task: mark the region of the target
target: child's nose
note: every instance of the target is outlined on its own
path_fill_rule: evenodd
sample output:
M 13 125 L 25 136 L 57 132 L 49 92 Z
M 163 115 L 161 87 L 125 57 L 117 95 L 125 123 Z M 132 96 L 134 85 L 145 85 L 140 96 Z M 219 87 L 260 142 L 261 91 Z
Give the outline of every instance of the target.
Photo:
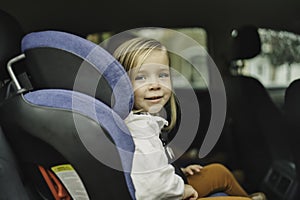
M 158 80 L 153 80 L 155 81 L 151 81 L 149 84 L 149 89 L 152 90 L 157 90 L 161 88 L 160 84 Z

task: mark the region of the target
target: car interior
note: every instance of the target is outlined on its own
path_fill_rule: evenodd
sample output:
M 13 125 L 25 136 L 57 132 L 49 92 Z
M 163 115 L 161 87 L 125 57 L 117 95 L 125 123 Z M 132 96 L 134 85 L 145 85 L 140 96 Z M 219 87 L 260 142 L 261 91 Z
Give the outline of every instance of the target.
M 4 0 L 0 7 L 0 199 L 48 200 L 77 199 L 135 199 L 135 190 L 130 175 L 134 149 L 133 140 L 124 122 L 133 106 L 133 93 L 129 78 L 121 65 L 112 56 L 113 51 L 123 42 L 135 36 L 142 36 L 157 39 L 172 50 L 171 61 L 174 72 L 173 86 L 176 95 L 179 121 L 175 128 L 167 134 L 172 148 L 179 154 L 174 161 L 177 165 L 221 163 L 228 167 L 248 193 L 263 191 L 269 200 L 296 200 L 300 198 L 299 186 L 300 160 L 299 156 L 300 78 L 300 2 L 293 0 L 281 1 L 277 0 L 251 1 L 242 2 L 235 0 L 221 2 L 186 0 L 140 2 L 136 1 L 66 1 L 36 2 L 32 0 L 21 2 Z M 226 196 L 227 194 L 217 192 L 211 195 Z M 169 104 L 165 108 L 168 118 Z

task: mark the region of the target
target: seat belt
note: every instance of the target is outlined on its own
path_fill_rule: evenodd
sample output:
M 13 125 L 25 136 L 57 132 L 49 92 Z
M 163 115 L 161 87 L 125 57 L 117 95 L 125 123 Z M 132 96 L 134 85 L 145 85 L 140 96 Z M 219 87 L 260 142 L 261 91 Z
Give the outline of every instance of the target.
M 39 165 L 38 168 L 47 184 L 52 194 L 55 199 L 56 200 L 71 200 L 71 197 L 64 187 L 63 185 L 58 179 L 54 173 L 49 170 L 47 170 L 43 167 Z

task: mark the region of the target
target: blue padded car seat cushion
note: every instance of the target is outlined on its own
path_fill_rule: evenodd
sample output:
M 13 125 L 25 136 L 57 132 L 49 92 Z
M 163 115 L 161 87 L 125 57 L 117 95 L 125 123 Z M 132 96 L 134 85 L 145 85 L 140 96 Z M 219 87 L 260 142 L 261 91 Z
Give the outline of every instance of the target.
M 122 119 L 110 108 L 108 106 L 92 97 L 82 93 L 74 91 L 57 89 L 47 89 L 43 90 L 39 90 L 27 93 L 24 95 L 24 99 L 30 103 L 39 106 L 65 110 L 70 111 L 84 115 L 97 122 L 104 128 L 112 139 L 116 146 L 120 155 L 121 160 L 124 171 L 127 186 L 130 192 L 132 197 L 134 197 L 134 187 L 130 176 L 130 172 L 132 167 L 133 156 L 135 148 L 133 140 L 127 127 Z
M 61 50 L 66 51 L 79 57 L 85 62 L 89 63 L 99 72 L 99 76 L 103 75 L 113 90 L 114 97 L 115 102 L 113 106 L 113 110 L 119 114 L 123 119 L 128 115 L 132 108 L 133 104 L 133 92 L 130 80 L 126 72 L 120 63 L 110 54 L 104 49 L 98 45 L 85 39 L 75 35 L 68 33 L 57 31 L 43 31 L 39 32 L 34 32 L 26 35 L 22 40 L 22 52 L 26 52 L 26 51 L 31 49 L 47 47 Z

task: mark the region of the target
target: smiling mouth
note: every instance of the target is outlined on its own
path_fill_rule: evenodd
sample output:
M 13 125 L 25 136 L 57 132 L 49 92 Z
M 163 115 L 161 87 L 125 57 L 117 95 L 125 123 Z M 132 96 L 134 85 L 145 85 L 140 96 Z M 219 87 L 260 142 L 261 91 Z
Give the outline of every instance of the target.
M 162 96 L 156 96 L 152 97 L 144 98 L 147 100 L 157 100 L 162 98 Z

